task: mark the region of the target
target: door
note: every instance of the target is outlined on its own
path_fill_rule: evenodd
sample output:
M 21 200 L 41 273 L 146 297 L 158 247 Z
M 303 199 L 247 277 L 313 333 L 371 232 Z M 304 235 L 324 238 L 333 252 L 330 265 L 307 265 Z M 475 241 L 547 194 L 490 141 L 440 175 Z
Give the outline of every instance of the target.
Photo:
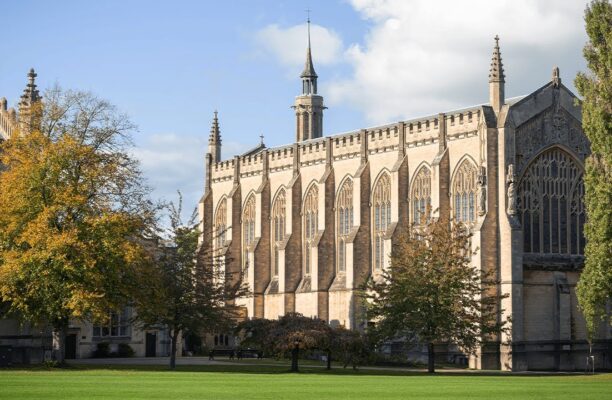
M 65 359 L 76 359 L 77 345 L 77 335 L 75 334 L 70 334 L 66 336 L 65 351 Z
M 146 348 L 146 357 L 155 357 L 156 355 L 156 333 L 148 333 L 147 331 L 146 336 L 145 344 Z

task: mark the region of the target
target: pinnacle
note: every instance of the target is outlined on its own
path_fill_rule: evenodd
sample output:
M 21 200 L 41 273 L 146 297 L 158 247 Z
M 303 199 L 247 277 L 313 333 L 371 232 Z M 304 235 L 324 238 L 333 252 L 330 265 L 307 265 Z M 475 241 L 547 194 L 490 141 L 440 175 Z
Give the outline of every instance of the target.
M 505 82 L 505 79 L 501 54 L 499 44 L 499 37 L 497 34 L 494 39 L 495 39 L 495 46 L 493 52 L 489 75 L 489 82 Z

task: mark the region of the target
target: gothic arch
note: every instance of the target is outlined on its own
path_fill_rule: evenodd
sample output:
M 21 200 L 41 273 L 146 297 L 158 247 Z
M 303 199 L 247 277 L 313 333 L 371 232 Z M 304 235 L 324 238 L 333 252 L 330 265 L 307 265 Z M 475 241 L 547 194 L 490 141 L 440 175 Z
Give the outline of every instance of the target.
M 517 210 L 523 229 L 524 253 L 575 255 L 583 255 L 585 243 L 583 227 L 585 222 L 584 195 L 584 169 L 578 158 L 573 155 L 562 146 L 554 145 L 545 149 L 532 158 L 526 166 L 519 181 L 517 197 Z
M 337 250 L 337 272 L 342 273 L 346 271 L 346 244 L 353 225 L 353 189 L 354 191 L 353 180 L 350 176 L 347 176 L 339 187 L 336 199 L 336 218 L 337 222 L 336 226 Z
M 226 243 L 227 223 L 227 197 L 224 195 L 219 201 L 216 208 L 214 216 L 214 236 L 215 240 L 216 248 L 219 249 L 224 247 Z
M 469 155 L 465 155 L 460 161 L 455 168 L 451 182 L 451 204 L 453 219 L 459 222 L 470 224 L 476 220 L 477 210 L 477 186 L 478 170 L 477 165 Z
M 379 175 L 372 190 L 372 222 L 373 258 L 372 263 L 374 271 L 381 271 L 384 265 L 385 253 L 385 236 L 388 228 L 391 222 L 391 194 L 392 186 L 390 173 L 384 169 Z
M 254 243 L 255 239 L 256 207 L 256 201 L 254 192 L 251 192 L 246 198 L 242 212 L 242 229 L 243 239 L 242 243 L 243 253 L 242 261 L 245 271 L 248 267 L 248 254 L 250 246 Z
M 314 248 L 316 236 L 318 232 L 318 203 L 319 189 L 315 181 L 308 187 L 304 197 L 302 207 L 303 229 L 303 237 L 304 261 L 303 276 L 309 276 L 312 270 L 312 249 Z
M 411 210 L 411 219 L 412 223 L 419 224 L 424 216 L 425 220 L 429 220 L 431 213 L 431 198 L 432 178 L 431 169 L 428 164 L 423 162 L 416 170 L 417 171 L 414 175 L 412 181 L 409 198 L 409 202 Z
M 277 277 L 279 273 L 279 254 L 281 246 L 286 234 L 286 191 L 284 186 L 281 186 L 277 191 L 272 204 L 271 223 L 272 221 L 271 237 L 272 249 L 272 260 L 271 277 Z

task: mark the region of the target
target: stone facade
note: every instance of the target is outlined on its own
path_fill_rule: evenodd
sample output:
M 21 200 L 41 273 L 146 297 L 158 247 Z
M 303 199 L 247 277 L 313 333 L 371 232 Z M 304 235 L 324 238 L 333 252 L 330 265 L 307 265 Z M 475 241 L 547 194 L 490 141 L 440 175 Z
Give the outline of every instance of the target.
M 369 278 L 388 268 L 391 242 L 426 210 L 435 210 L 431 217 L 445 216 L 466 222 L 473 231 L 474 265 L 483 271 L 492 272 L 499 280 L 498 293 L 507 295 L 500 306 L 500 319 L 512 318 L 511 331 L 483 347 L 469 362 L 475 368 L 518 370 L 533 369 L 584 369 L 587 347 L 584 325 L 576 302 L 575 287 L 584 259 L 584 208 L 582 204 L 584 161 L 590 146 L 581 129 L 581 112 L 576 97 L 563 85 L 555 68 L 552 80 L 529 95 L 511 99 L 504 98 L 505 79 L 497 37 L 489 77 L 490 103 L 333 136 L 305 133 L 304 114 L 296 113 L 296 144 L 274 148 L 260 147 L 229 160 L 218 160 L 220 145 L 216 115 L 211 141 L 219 144 L 206 154 L 206 178 L 204 195 L 199 205 L 203 244 L 210 245 L 226 256 L 225 269 L 238 275 L 242 271 L 253 295 L 239 300 L 249 317 L 276 318 L 288 312 L 298 312 L 357 330 L 365 326 L 357 290 Z M 316 94 L 316 79 L 309 45 L 301 95 L 296 98 L 295 109 L 316 103 L 320 112 L 323 108 L 322 97 Z M 610 331 L 603 328 L 594 348 L 598 365 L 610 367 Z

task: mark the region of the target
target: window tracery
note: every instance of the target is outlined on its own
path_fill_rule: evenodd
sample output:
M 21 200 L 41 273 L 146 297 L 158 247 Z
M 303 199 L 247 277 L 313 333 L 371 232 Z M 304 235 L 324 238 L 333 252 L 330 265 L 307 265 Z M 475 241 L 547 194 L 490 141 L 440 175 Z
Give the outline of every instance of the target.
M 340 274 L 346 271 L 346 244 L 348 237 L 353 225 L 353 183 L 351 179 L 347 179 L 342 185 L 337 196 L 337 224 L 338 230 L 337 235 L 338 261 L 337 270 Z
M 373 191 L 373 239 L 374 243 L 373 245 L 374 253 L 373 266 L 375 271 L 380 271 L 384 264 L 385 251 L 384 240 L 386 232 L 391 222 L 391 180 L 388 173 L 384 173 L 379 179 Z
M 255 230 L 256 208 L 256 203 L 254 195 L 251 195 L 247 200 L 244 207 L 243 214 L 242 222 L 243 228 L 243 255 L 242 259 L 243 265 L 243 269 L 246 271 L 248 268 L 248 256 L 249 248 L 253 243 L 255 239 Z
M 285 224 L 286 218 L 286 197 L 285 190 L 281 188 L 274 202 L 272 210 L 272 241 L 273 245 L 272 252 L 273 250 L 272 264 L 272 277 L 278 277 L 279 271 L 279 257 L 280 247 L 285 237 L 285 232 L 286 228 Z
M 429 221 L 431 213 L 431 170 L 425 166 L 423 166 L 414 178 L 411 196 L 412 211 L 412 222 L 418 224 Z
M 312 268 L 312 249 L 314 246 L 314 240 L 318 231 L 318 189 L 316 185 L 313 185 L 309 190 L 304 200 L 303 211 L 304 243 L 303 241 L 304 255 L 304 275 L 306 276 L 310 275 Z
M 585 243 L 583 227 L 585 221 L 583 172 L 572 156 L 558 148 L 552 148 L 539 155 L 527 168 L 520 182 L 518 192 L 518 215 L 523 226 L 524 252 L 529 253 L 583 255 Z
M 459 166 L 455 175 L 452 187 L 452 194 L 453 214 L 455 221 L 471 224 L 475 221 L 476 213 L 476 204 L 477 178 L 478 172 L 476 167 L 473 163 L 466 159 Z

